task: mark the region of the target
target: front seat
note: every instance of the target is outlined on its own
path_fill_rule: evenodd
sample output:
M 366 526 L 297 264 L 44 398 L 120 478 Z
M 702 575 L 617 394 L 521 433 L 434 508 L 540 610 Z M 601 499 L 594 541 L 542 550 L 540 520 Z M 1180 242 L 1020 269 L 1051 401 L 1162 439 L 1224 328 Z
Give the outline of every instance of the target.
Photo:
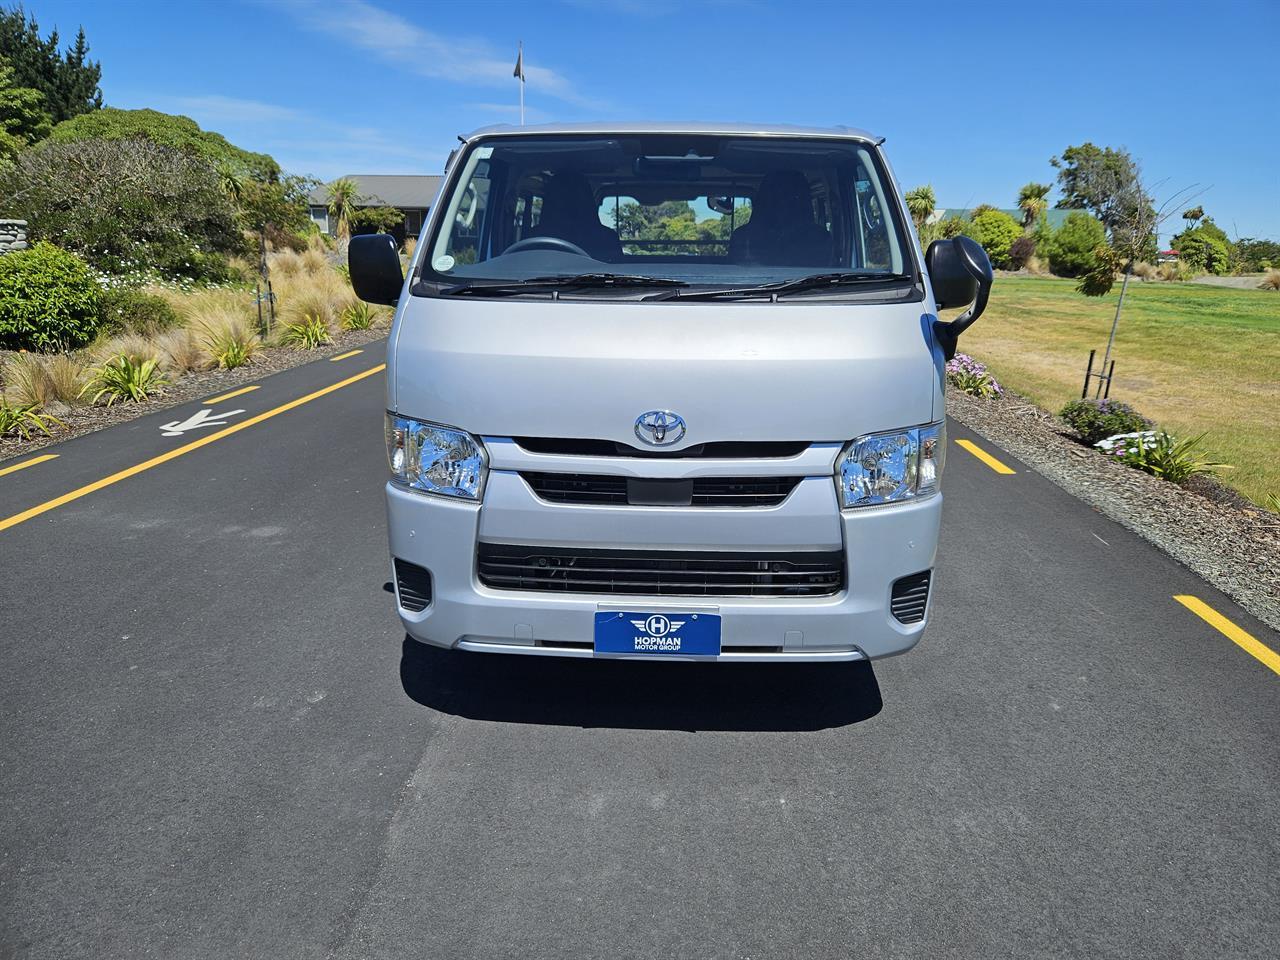
M 597 204 L 587 180 L 579 174 L 561 172 L 554 175 L 548 184 L 543 199 L 539 222 L 529 236 L 557 237 L 575 244 L 583 249 L 595 259 L 603 261 L 621 261 L 622 247 L 617 233 L 600 222 Z
M 833 257 L 831 238 L 828 231 L 814 222 L 811 195 L 808 180 L 798 170 L 771 171 L 762 180 L 752 201 L 750 220 L 732 233 L 729 246 L 729 260 L 734 263 L 754 263 L 783 266 L 831 266 Z

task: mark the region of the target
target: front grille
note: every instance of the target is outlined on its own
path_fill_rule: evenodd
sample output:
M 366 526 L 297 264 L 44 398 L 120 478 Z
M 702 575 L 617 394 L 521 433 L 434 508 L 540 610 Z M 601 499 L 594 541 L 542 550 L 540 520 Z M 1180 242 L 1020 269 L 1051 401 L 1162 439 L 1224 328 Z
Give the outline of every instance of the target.
M 638 479 L 607 475 L 522 472 L 522 476 L 539 498 L 553 503 L 657 505 L 711 507 L 751 507 L 774 506 L 783 502 L 800 481 L 801 477 L 710 477 L 687 480 L 664 480 Z
M 481 542 L 478 551 L 478 573 L 481 583 L 493 589 L 626 595 L 656 595 L 740 597 L 807 597 L 835 595 L 844 584 L 844 552 L 694 552 L 627 549 L 574 549 L 487 543 Z
M 432 580 L 430 572 L 421 566 L 396 558 L 394 564 L 398 601 L 401 607 L 411 612 L 421 612 L 429 606 L 432 600 Z
M 514 437 L 515 443 L 528 452 L 539 454 L 575 456 L 659 458 L 771 459 L 797 456 L 809 447 L 808 441 L 712 441 L 674 451 L 659 449 L 645 449 L 614 441 L 591 439 Z
M 924 571 L 896 580 L 892 586 L 891 599 L 891 612 L 898 621 L 905 624 L 918 623 L 924 619 L 927 605 L 932 571 Z

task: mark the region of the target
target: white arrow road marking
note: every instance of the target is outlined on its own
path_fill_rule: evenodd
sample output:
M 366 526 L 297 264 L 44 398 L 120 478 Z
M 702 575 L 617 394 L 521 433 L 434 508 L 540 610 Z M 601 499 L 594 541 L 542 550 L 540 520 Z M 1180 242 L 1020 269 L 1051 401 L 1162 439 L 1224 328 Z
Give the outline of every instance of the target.
M 160 428 L 163 436 L 168 437 L 182 436 L 187 431 L 203 427 L 225 425 L 227 421 L 220 419 L 210 419 L 215 415 L 212 409 L 204 408 L 183 421 L 175 421 L 165 424 Z M 219 412 L 218 417 L 228 417 L 243 413 L 243 409 Z

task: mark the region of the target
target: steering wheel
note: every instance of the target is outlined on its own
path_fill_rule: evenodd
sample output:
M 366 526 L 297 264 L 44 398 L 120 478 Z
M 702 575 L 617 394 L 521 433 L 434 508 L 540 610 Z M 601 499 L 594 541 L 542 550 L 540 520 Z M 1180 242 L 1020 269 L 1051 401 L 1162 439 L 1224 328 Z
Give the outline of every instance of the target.
M 516 242 L 503 251 L 503 255 L 530 250 L 554 250 L 572 253 L 589 259 L 593 259 L 583 248 L 567 240 L 558 237 L 548 236 L 539 236 L 526 238 Z

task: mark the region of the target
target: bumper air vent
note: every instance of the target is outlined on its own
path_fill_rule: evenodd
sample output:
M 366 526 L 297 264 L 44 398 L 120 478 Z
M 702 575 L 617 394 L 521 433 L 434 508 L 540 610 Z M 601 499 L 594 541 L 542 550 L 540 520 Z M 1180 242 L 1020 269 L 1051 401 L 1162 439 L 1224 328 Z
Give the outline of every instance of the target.
M 430 572 L 421 566 L 396 558 L 394 564 L 398 602 L 403 609 L 416 613 L 424 610 L 432 603 L 432 580 Z
M 801 477 L 709 477 L 686 480 L 649 480 L 606 475 L 522 472 L 521 476 L 541 500 L 556 503 L 601 505 L 616 504 L 711 507 L 752 507 L 775 506 L 783 502 L 800 481 Z
M 921 622 L 925 616 L 931 580 L 931 571 L 925 571 L 898 579 L 892 586 L 891 601 L 891 611 L 896 620 L 904 624 L 911 624 Z
M 493 589 L 591 594 L 732 597 L 813 597 L 835 595 L 844 585 L 844 552 L 700 552 L 539 547 L 481 542 L 478 547 L 478 575 L 482 584 Z

